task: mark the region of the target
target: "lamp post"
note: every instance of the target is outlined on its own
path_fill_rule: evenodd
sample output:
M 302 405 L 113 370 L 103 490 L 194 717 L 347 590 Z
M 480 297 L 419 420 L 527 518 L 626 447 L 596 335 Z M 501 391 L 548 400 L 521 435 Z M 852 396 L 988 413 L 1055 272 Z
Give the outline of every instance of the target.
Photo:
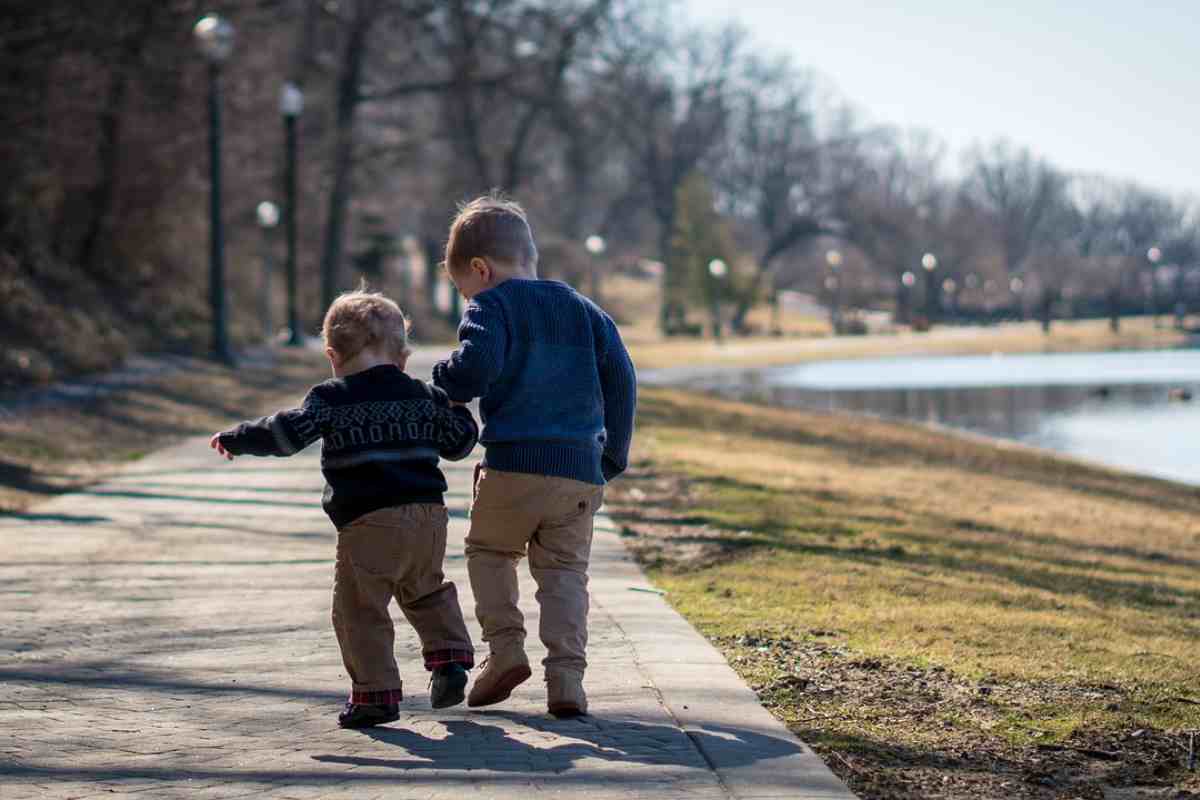
M 710 261 L 708 265 L 708 272 L 712 279 L 710 291 L 713 334 L 715 339 L 718 343 L 722 341 L 722 326 L 720 302 L 721 296 L 721 285 L 728 272 L 727 263 L 718 257 Z
M 952 322 L 956 319 L 958 309 L 957 292 L 958 286 L 957 282 L 952 278 L 946 278 L 943 282 L 941 286 L 942 291 L 949 300 L 949 317 Z
M 235 36 L 234 26 L 218 15 L 209 13 L 195 24 L 193 31 L 199 49 L 208 62 L 209 82 L 208 102 L 209 112 L 210 175 L 210 299 L 212 322 L 212 350 L 216 358 L 227 363 L 233 361 L 227 338 L 224 281 L 224 238 L 221 214 L 221 161 L 220 74 L 221 66 L 232 53 Z
M 270 308 L 271 258 L 272 231 L 279 222 L 279 208 L 274 202 L 264 201 L 258 204 L 256 208 L 256 219 L 262 233 L 262 276 L 260 290 L 260 315 L 263 323 L 264 337 L 269 341 L 273 334 Z
M 926 273 L 926 315 L 931 325 L 936 315 L 937 297 L 938 289 L 934 273 L 938 265 L 937 257 L 931 253 L 925 253 L 921 259 L 921 265 Z
M 606 250 L 606 241 L 602 236 L 594 234 L 587 237 L 585 241 L 585 248 L 590 255 L 589 264 L 589 291 L 592 299 L 595 303 L 600 304 L 600 269 L 599 260 Z
M 1019 319 L 1024 320 L 1025 316 L 1022 295 L 1024 288 L 1024 280 L 1019 276 L 1015 276 L 1010 279 L 1009 285 L 1009 289 L 1013 297 L 1014 308 Z
M 1153 246 L 1148 249 L 1146 257 L 1150 265 L 1148 292 L 1146 299 L 1148 309 L 1152 316 L 1155 329 L 1160 328 L 1160 322 L 1158 314 L 1159 307 L 1158 296 L 1158 265 L 1162 258 L 1162 252 L 1159 247 Z
M 297 196 L 297 148 L 296 121 L 303 109 L 304 101 L 303 93 L 295 83 L 288 82 L 283 85 L 280 96 L 280 112 L 284 121 L 285 139 L 285 197 L 284 214 L 286 249 L 287 308 L 289 336 L 287 345 L 296 346 L 302 344 L 297 304 L 297 214 L 296 210 Z
M 831 293 L 831 325 L 836 336 L 841 330 L 841 282 L 838 275 L 839 268 L 843 260 L 841 252 L 835 248 L 826 252 L 825 257 L 830 273 L 826 280 L 826 287 Z
M 910 271 L 904 271 L 901 276 L 898 288 L 897 313 L 901 320 L 906 323 L 911 323 L 911 295 L 912 289 L 916 282 L 916 275 Z

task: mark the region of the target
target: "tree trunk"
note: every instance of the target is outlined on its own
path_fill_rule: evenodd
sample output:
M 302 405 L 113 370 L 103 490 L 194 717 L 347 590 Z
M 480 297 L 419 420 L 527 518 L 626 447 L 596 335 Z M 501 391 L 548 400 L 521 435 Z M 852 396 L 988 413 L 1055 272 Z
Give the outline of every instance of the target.
M 360 0 L 343 53 L 338 89 L 333 168 L 333 185 L 329 199 L 321 268 L 323 309 L 327 309 L 334 299 L 342 254 L 346 217 L 352 193 L 352 176 L 356 110 L 361 98 L 359 90 L 370 25 L 374 18 L 377 6 L 376 0 Z
M 100 116 L 97 147 L 97 157 L 99 164 L 99 179 L 89 193 L 89 217 L 78 255 L 79 262 L 87 271 L 96 272 L 100 267 L 100 242 L 108 231 L 115 202 L 120 167 L 122 116 L 131 72 L 136 68 L 151 31 L 157 3 L 147 3 L 137 29 L 126 37 L 121 47 L 121 53 L 112 68 L 112 74 L 106 101 Z
M 431 314 L 436 314 L 436 295 L 439 278 L 438 265 L 442 259 L 442 250 L 436 238 L 426 237 L 423 241 L 425 268 L 425 279 L 424 283 L 426 304 Z
M 1182 331 L 1185 327 L 1185 319 L 1188 311 L 1186 295 L 1186 272 L 1183 265 L 1179 264 L 1177 268 L 1175 284 L 1174 299 L 1175 328 Z

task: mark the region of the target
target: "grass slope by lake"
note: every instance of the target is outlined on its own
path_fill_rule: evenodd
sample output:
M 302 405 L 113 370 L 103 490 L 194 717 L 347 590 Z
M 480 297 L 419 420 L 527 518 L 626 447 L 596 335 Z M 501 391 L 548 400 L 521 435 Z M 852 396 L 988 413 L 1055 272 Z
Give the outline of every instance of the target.
M 905 424 L 758 407 L 666 390 L 643 392 L 632 472 L 609 491 L 614 518 L 673 604 L 717 644 L 768 705 L 865 798 L 1200 797 L 1200 773 L 1185 771 L 1187 732 L 1200 726 L 1200 490 L 1072 462 L 1018 446 L 997 445 Z
M 967 355 L 995 353 L 1080 352 L 1168 348 L 1183 345 L 1190 340 L 1186 333 L 1175 330 L 1167 323 L 1158 328 L 1149 317 L 1124 319 L 1117 334 L 1110 331 L 1107 320 L 1086 320 L 1055 323 L 1047 336 L 1036 322 L 1009 323 L 992 326 L 938 327 L 928 332 L 918 333 L 909 331 L 865 336 L 809 336 L 730 338 L 719 344 L 710 339 L 663 338 L 654 334 L 644 325 L 638 326 L 626 337 L 635 362 L 642 369 L 695 365 L 732 366 L 771 366 L 823 360 L 922 355 Z

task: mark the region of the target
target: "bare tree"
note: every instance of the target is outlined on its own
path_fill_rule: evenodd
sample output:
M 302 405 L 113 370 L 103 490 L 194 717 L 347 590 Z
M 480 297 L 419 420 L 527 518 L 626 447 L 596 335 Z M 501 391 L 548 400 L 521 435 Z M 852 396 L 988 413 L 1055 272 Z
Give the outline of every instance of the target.
M 1061 173 L 1025 149 L 1015 150 L 1003 141 L 986 150 L 975 149 L 968 157 L 969 174 L 965 188 L 972 200 L 991 215 L 997 240 L 1009 274 L 1020 273 L 1034 250 L 1049 234 L 1049 224 L 1063 200 L 1064 178 Z
M 924 254 L 929 253 L 945 259 L 947 240 L 943 237 L 944 228 L 940 223 L 948 218 L 948 207 L 953 196 L 941 176 L 945 149 L 941 142 L 923 131 L 911 131 L 906 134 L 888 130 L 877 130 L 864 135 L 851 189 L 842 196 L 840 214 L 845 223 L 845 237 L 864 252 L 880 272 L 891 280 L 897 288 L 897 311 L 912 305 L 910 294 L 916 289 L 903 284 L 904 273 L 912 272 L 926 280 L 928 312 L 935 313 L 940 297 L 934 275 L 924 272 L 921 267 Z
M 743 330 L 746 315 L 767 285 L 774 292 L 773 268 L 778 258 L 792 249 L 823 236 L 840 236 L 846 228 L 839 215 L 856 172 L 852 165 L 859 138 L 848 112 L 839 109 L 826 137 L 819 134 L 812 77 L 796 72 L 787 61 L 769 62 L 754 58 L 748 59 L 744 85 L 737 93 L 733 107 L 732 130 L 716 160 L 715 170 L 728 210 L 736 216 L 747 218 L 755 230 L 758 243 L 756 265 L 751 285 L 738 304 L 731 323 L 734 330 Z
M 658 254 L 665 267 L 659 325 L 666 333 L 681 325 L 685 317 L 686 270 L 676 265 L 671 243 L 677 211 L 677 192 L 686 177 L 714 152 L 728 128 L 732 85 L 745 39 L 740 29 L 726 28 L 713 33 L 682 31 L 665 39 L 671 43 L 664 47 L 661 35 L 651 31 L 632 40 L 611 74 L 607 106 L 610 124 L 617 131 L 629 153 L 633 167 L 633 179 L 639 183 L 658 225 Z

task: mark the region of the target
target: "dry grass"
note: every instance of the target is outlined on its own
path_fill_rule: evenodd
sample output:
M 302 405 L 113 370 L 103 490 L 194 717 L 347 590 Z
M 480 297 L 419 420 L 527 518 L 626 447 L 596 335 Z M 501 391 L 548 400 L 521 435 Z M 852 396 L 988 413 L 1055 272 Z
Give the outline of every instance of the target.
M 1151 318 L 1137 317 L 1123 320 L 1118 334 L 1110 332 L 1108 320 L 1056 321 L 1047 336 L 1037 322 L 965 327 L 939 326 L 928 332 L 918 333 L 903 329 L 893 333 L 864 336 L 831 336 L 828 318 L 785 312 L 780 322 L 785 335 L 729 338 L 720 345 L 710 338 L 664 338 L 657 329 L 659 289 L 650 281 L 617 274 L 605 280 L 603 301 L 622 321 L 622 333 L 638 368 L 649 369 L 689 365 L 772 366 L 817 360 L 846 359 L 924 354 L 933 355 L 961 355 L 1002 353 L 1103 351 L 1117 349 L 1148 349 L 1178 346 L 1188 341 L 1188 334 L 1174 330 L 1165 316 L 1161 329 Z M 752 311 L 748 320 L 753 330 L 768 330 L 768 309 L 760 307 Z
M 1043 334 L 1037 322 L 1009 323 L 987 327 L 938 327 L 926 333 L 903 332 L 865 336 L 753 337 L 729 339 L 721 345 L 709 339 L 665 339 L 647 332 L 627 339 L 635 364 L 642 369 L 692 365 L 769 366 L 823 360 L 915 355 L 956 355 L 1045 352 L 1090 352 L 1123 349 L 1152 349 L 1178 346 L 1188 341 L 1188 334 L 1166 327 L 1156 328 L 1149 318 L 1131 318 L 1122 322 L 1120 333 L 1112 334 L 1105 320 L 1086 320 L 1054 323 L 1050 335 Z
M 868 797 L 1093 797 L 1095 780 L 1200 789 L 1167 755 L 1185 730 L 1200 728 L 1200 516 L 1200 490 L 1085 465 L 1018 446 L 998 445 L 914 426 L 852 417 L 762 408 L 656 389 L 643 395 L 637 444 L 638 469 L 612 492 L 618 519 L 673 603 L 723 650 L 778 714 L 833 760 L 829 762 Z M 1075 778 L 1038 783 L 1047 752 L 1092 762 L 1083 750 L 1134 752 L 1157 742 L 1150 775 L 1129 766 L 1141 756 L 1115 757 L 1103 763 L 1126 773 L 1085 771 Z M 975 780 L 995 770 L 1012 771 L 1021 791 Z M 907 795 L 904 776 L 932 779 L 939 784 Z M 894 775 L 874 789 L 864 775 Z M 839 764 L 838 758 L 863 766 L 863 776 Z M 964 760 L 964 749 L 988 756 Z
M 45 498 L 80 487 L 112 471 L 115 467 L 188 436 L 210 433 L 243 418 L 260 415 L 274 406 L 297 403 L 306 388 L 327 376 L 322 356 L 312 351 L 280 349 L 266 362 L 235 370 L 195 358 L 184 362 L 185 367 L 93 400 L 34 404 L 15 413 L 0 414 L 0 511 L 20 511 Z

